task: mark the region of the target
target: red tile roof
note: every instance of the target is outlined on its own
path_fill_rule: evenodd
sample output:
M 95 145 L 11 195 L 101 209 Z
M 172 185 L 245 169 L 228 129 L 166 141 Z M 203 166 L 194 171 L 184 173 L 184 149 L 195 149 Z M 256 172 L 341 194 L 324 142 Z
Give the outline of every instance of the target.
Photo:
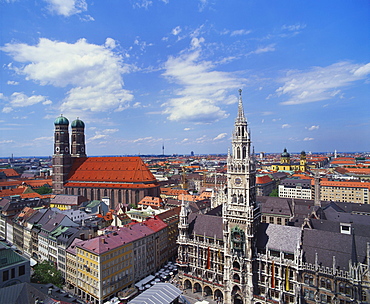
M 89 240 L 79 242 L 75 244 L 78 247 L 89 251 L 95 254 L 102 254 L 126 244 L 130 243 L 146 236 L 154 233 L 152 229 L 140 224 L 135 224 L 128 227 L 121 227 L 116 229 L 111 233 L 106 235 L 102 235 Z
M 143 224 L 152 230 L 156 232 L 157 232 L 167 227 L 167 224 L 165 223 L 160 219 L 156 217 L 152 218 L 150 218 L 145 221 L 142 222 L 142 224 Z
M 181 194 L 188 194 L 187 190 L 181 189 L 177 189 L 161 187 L 160 189 L 161 193 L 162 194 L 166 195 L 170 195 L 177 196 Z
M 320 182 L 320 186 L 337 187 L 341 187 L 360 188 L 366 188 L 370 189 L 370 182 L 362 182 L 344 181 L 335 181 L 321 180 Z M 311 182 L 314 183 L 314 181 Z
M 6 169 L 0 169 L 0 172 L 4 172 L 7 177 L 16 177 L 20 175 L 20 174 L 15 171 L 14 169 L 10 168 Z
M 256 179 L 256 184 L 266 184 L 273 181 L 272 180 L 270 177 L 271 176 L 265 175 L 261 176 L 257 176 Z
M 65 187 L 91 187 L 92 182 L 94 187 L 109 188 L 149 188 L 158 186 L 157 181 L 153 175 L 149 170 L 140 157 L 90 157 L 86 158 L 79 158 L 75 159 L 66 184 Z

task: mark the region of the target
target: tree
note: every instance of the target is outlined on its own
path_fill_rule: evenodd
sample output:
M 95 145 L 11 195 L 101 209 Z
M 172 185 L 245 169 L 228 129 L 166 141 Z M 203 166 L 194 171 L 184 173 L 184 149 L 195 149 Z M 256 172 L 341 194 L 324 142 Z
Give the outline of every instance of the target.
M 271 197 L 278 197 L 278 189 L 273 189 L 269 195 Z
M 52 189 L 48 186 L 42 186 L 37 189 L 34 189 L 35 192 L 41 195 L 46 194 L 52 193 Z
M 51 262 L 47 261 L 42 261 L 41 263 L 37 264 L 34 268 L 34 273 L 31 278 L 31 282 L 36 283 L 42 284 L 46 284 L 51 283 L 61 288 L 63 284 L 63 278 L 61 272 L 57 270 Z

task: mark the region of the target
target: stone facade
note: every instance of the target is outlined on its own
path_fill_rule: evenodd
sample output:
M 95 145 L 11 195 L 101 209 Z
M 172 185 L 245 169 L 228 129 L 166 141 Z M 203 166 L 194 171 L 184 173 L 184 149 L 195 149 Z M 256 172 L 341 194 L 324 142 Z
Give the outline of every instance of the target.
M 183 289 L 190 289 L 225 304 L 300 303 L 336 303 L 340 304 L 355 303 L 370 303 L 370 279 L 369 275 L 370 261 L 370 239 L 368 215 L 355 213 L 352 217 L 342 216 L 341 221 L 358 221 L 359 225 L 351 231 L 357 231 L 357 235 L 339 230 L 339 223 L 334 224 L 324 217 L 318 218 L 326 209 L 315 205 L 311 214 L 290 226 L 285 222 L 274 224 L 261 222 L 261 206 L 256 197 L 255 161 L 250 150 L 250 137 L 243 111 L 242 100 L 240 95 L 238 114 L 234 127 L 231 152 L 228 156 L 227 188 L 222 197 L 213 201 L 223 200 L 222 204 L 207 214 L 199 214 L 191 213 L 188 203 L 182 202 L 179 222 L 178 253 L 179 276 Z M 290 213 L 286 211 L 286 220 L 290 219 Z M 281 213 L 282 208 L 275 207 Z

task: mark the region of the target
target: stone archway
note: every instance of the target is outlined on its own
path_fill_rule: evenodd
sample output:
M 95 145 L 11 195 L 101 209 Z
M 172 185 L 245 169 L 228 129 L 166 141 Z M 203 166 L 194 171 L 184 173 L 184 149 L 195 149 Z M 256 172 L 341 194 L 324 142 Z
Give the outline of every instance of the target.
M 234 270 L 238 270 L 239 272 L 240 268 L 240 264 L 236 261 L 234 261 L 233 264 L 233 268 Z
M 204 289 L 204 296 L 212 296 L 213 294 L 212 290 L 209 286 L 205 286 Z
M 242 295 L 240 288 L 236 285 L 235 285 L 232 290 L 232 303 L 235 304 L 242 304 L 244 303 Z
M 202 288 L 200 284 L 196 282 L 197 283 L 194 283 L 193 287 L 193 291 L 196 292 L 202 292 Z
M 184 282 L 184 290 L 188 289 L 192 289 L 192 285 L 190 281 L 191 280 L 186 279 Z
M 214 300 L 217 301 L 221 303 L 223 303 L 223 299 L 224 297 L 222 292 L 218 289 L 216 289 L 214 293 Z

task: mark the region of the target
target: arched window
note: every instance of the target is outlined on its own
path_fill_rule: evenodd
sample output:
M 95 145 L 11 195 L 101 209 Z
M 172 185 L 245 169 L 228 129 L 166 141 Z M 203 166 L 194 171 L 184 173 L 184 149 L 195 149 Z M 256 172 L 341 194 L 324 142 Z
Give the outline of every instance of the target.
M 107 197 L 107 189 L 104 189 L 104 196 Z
M 326 288 L 326 282 L 324 278 L 321 278 L 320 281 L 320 287 L 325 288 Z
M 240 149 L 241 148 L 237 147 L 237 159 L 240 159 Z
M 347 296 L 351 296 L 352 294 L 352 287 L 348 284 L 346 284 L 345 287 L 345 293 Z
M 240 270 L 240 265 L 236 260 L 235 262 L 234 260 L 233 265 L 234 270 Z
M 125 203 L 128 204 L 129 204 L 130 200 L 129 199 L 129 190 L 126 190 L 125 197 Z
M 240 283 L 240 278 L 238 274 L 234 274 L 233 277 L 234 282 Z
M 246 147 L 243 147 L 243 159 L 247 158 L 246 157 Z
M 331 290 L 331 282 L 328 278 L 328 280 L 326 280 L 326 289 Z
M 94 189 L 91 189 L 90 192 L 90 200 L 93 201 L 94 199 Z
M 135 205 L 136 203 L 136 206 L 139 201 L 139 190 L 136 190 L 135 193 Z

